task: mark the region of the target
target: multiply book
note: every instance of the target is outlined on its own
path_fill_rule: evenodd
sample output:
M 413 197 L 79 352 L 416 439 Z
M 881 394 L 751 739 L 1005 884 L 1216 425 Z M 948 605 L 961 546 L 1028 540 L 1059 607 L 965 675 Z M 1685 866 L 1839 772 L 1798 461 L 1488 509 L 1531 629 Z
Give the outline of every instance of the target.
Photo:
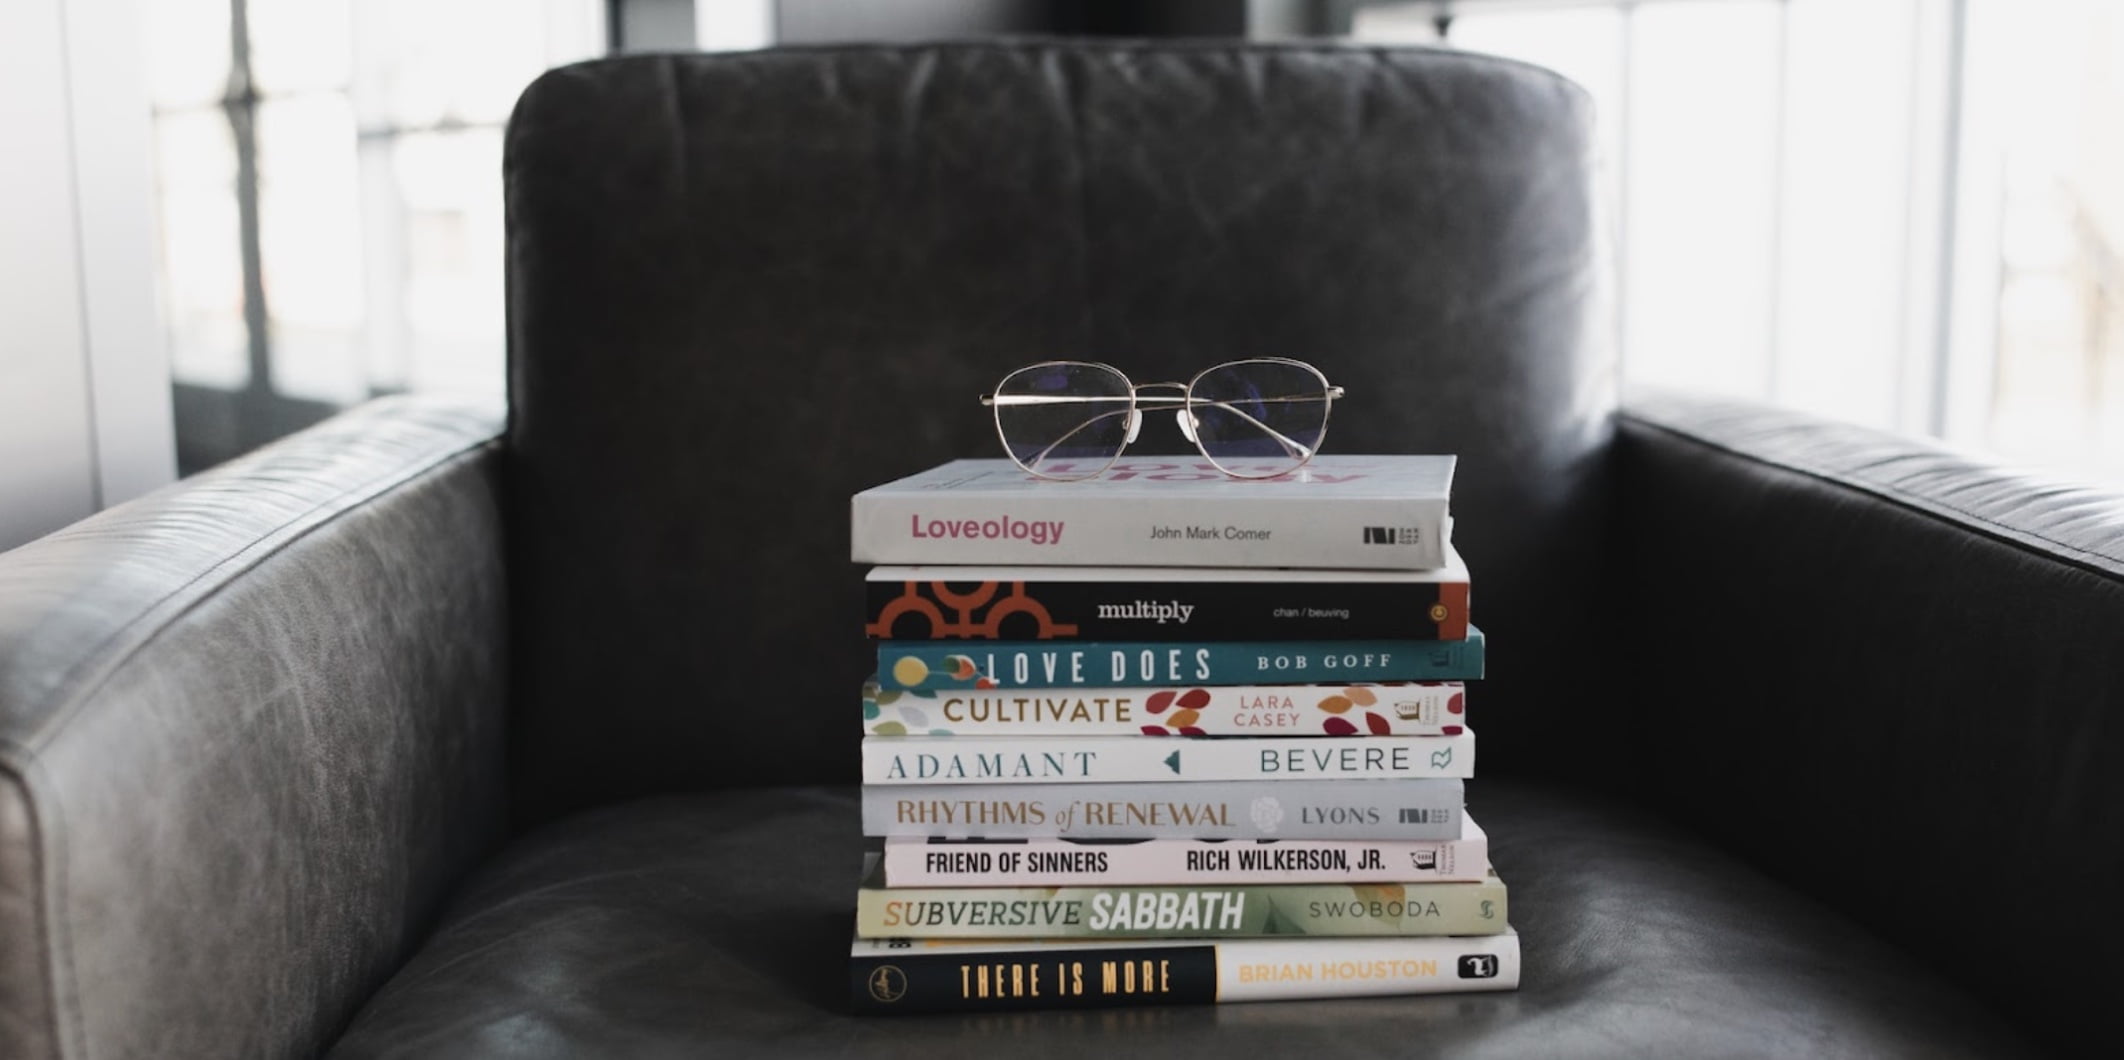
M 1490 873 L 1487 836 L 1469 815 L 1463 814 L 1460 836 L 1449 840 L 1423 841 L 1280 840 L 1258 841 L 1215 841 L 1195 839 L 1122 840 L 888 838 L 883 845 L 884 878 L 889 886 L 970 887 L 1151 885 L 1168 884 L 1377 883 L 1420 881 L 1480 881 Z
M 1184 937 L 1487 935 L 1506 930 L 1506 887 L 1494 874 L 1479 882 L 1427 882 L 1355 884 L 1313 884 L 923 888 L 886 888 L 874 853 L 866 855 L 866 875 L 858 892 L 855 922 L 859 937 L 969 938 Z
M 1310 780 L 1025 785 L 1021 784 L 862 786 L 859 793 L 865 836 L 1126 839 L 1163 838 L 1240 839 L 1450 839 L 1460 835 L 1464 809 L 1464 782 L 1456 778 L 1354 782 Z
M 874 567 L 866 577 L 866 635 L 881 639 L 1197 641 L 1354 640 L 1461 640 L 1467 636 L 1469 589 L 1468 568 L 1449 545 L 1446 565 L 1435 570 L 1403 571 L 1125 567 Z
M 862 741 L 862 781 L 865 785 L 1070 784 L 1094 782 L 1364 780 L 1474 776 L 1475 732 L 1466 729 L 1454 736 L 1404 737 L 1234 737 L 1055 736 L 1049 737 L 865 736 Z
M 852 497 L 852 559 L 868 564 L 996 564 L 1427 569 L 1445 565 L 1450 529 L 1448 502 L 1456 460 L 1453 455 L 1317 455 L 1299 471 L 1264 479 L 1234 479 L 1200 458 L 1126 458 L 1092 479 L 1064 482 L 1036 479 L 1006 459 L 957 460 L 859 492 Z
M 1040 641 L 963 644 L 935 641 L 879 641 L 877 679 L 882 689 L 920 691 L 1019 688 L 1142 687 L 1177 685 L 1241 685 L 1328 682 L 1365 682 L 1479 679 L 1483 675 L 1484 637 L 1480 629 L 1471 625 L 1464 640 L 1213 642 L 1168 643 Z
M 864 732 L 884 736 L 914 735 L 1023 736 L 1129 734 L 1211 736 L 1319 735 L 1454 735 L 1466 728 L 1465 685 L 1461 682 L 1396 682 L 1364 684 L 1108 687 L 998 691 L 913 692 L 881 689 L 873 678 L 862 686 Z
M 1519 935 L 1509 928 L 1500 934 L 1458 937 L 1225 939 L 1221 940 L 1015 940 L 857 939 L 851 949 L 850 984 L 854 1012 L 867 1015 L 1171 1005 L 1512 990 L 1520 985 Z

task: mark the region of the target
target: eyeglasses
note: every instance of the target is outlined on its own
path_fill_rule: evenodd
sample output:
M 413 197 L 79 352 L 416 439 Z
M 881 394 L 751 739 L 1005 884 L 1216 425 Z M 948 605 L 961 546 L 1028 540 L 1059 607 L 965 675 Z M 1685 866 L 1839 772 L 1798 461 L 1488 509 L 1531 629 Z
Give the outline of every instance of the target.
M 1214 467 L 1233 478 L 1270 478 L 1297 470 L 1313 458 L 1326 431 L 1332 401 L 1345 393 L 1312 365 L 1283 357 L 1232 361 L 1207 368 L 1188 381 L 1135 384 L 1111 365 L 1077 361 L 1047 361 L 1019 368 L 980 401 L 993 408 L 999 437 L 1011 459 L 1026 472 L 1042 479 L 1081 480 L 1095 477 L 1113 465 L 1139 432 L 1142 406 L 1173 408 L 1181 431 Z

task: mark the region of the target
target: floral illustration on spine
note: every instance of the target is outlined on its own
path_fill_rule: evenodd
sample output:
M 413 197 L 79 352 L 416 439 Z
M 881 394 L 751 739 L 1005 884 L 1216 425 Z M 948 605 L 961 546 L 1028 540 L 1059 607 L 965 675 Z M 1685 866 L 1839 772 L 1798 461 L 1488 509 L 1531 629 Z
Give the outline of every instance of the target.
M 883 736 L 901 736 L 923 731 L 930 735 L 953 735 L 947 727 L 932 727 L 927 712 L 912 703 L 900 703 L 904 699 L 934 700 L 934 693 L 883 689 L 874 677 L 863 684 L 863 714 L 866 733 Z M 884 707 L 898 705 L 893 718 L 884 719 Z
M 1161 720 L 1161 724 L 1143 724 L 1140 730 L 1147 735 L 1205 735 L 1205 731 L 1198 726 L 1201 710 L 1211 702 L 1211 693 L 1205 688 L 1194 688 L 1183 691 L 1162 690 L 1151 695 L 1145 701 L 1145 712 Z
M 1369 688 L 1362 686 L 1349 686 L 1322 698 L 1315 706 L 1330 716 L 1323 720 L 1322 730 L 1328 735 L 1343 736 L 1366 734 L 1383 736 L 1392 733 L 1392 722 L 1376 710 L 1366 709 L 1378 705 L 1377 695 Z

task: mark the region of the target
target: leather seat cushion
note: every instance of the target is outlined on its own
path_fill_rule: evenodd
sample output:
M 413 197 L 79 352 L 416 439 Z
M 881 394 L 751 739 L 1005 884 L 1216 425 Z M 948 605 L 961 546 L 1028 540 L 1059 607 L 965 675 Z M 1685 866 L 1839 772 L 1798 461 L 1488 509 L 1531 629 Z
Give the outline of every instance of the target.
M 603 808 L 556 822 L 521 839 L 464 888 L 431 940 L 364 1009 L 333 1052 L 333 1057 L 962 1055 L 1083 1056 L 1091 1048 L 1162 1057 L 1282 1056 L 2010 1056 L 2030 1051 L 1986 1007 L 1831 911 L 1638 810 L 1573 791 L 1481 780 L 1469 783 L 1470 810 L 1492 836 L 1493 859 L 1509 887 L 1525 954 L 1522 988 L 1502 993 L 1142 1009 L 860 1018 L 846 1015 L 846 957 L 862 840 L 853 788 L 774 788 L 656 799 Z

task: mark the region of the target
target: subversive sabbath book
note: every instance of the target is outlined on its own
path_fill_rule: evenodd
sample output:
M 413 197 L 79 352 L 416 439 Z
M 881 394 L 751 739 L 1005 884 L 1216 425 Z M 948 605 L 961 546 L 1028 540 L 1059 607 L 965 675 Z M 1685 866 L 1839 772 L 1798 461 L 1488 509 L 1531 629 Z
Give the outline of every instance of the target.
M 1005 459 L 962 459 L 862 491 L 852 497 L 852 559 L 869 564 L 980 564 L 1431 569 L 1446 566 L 1450 524 L 1448 500 L 1457 457 L 1451 455 L 1327 455 L 1292 473 L 1266 479 L 1232 479 L 1201 458 L 1125 458 L 1093 480 L 1063 482 L 1038 479 Z

